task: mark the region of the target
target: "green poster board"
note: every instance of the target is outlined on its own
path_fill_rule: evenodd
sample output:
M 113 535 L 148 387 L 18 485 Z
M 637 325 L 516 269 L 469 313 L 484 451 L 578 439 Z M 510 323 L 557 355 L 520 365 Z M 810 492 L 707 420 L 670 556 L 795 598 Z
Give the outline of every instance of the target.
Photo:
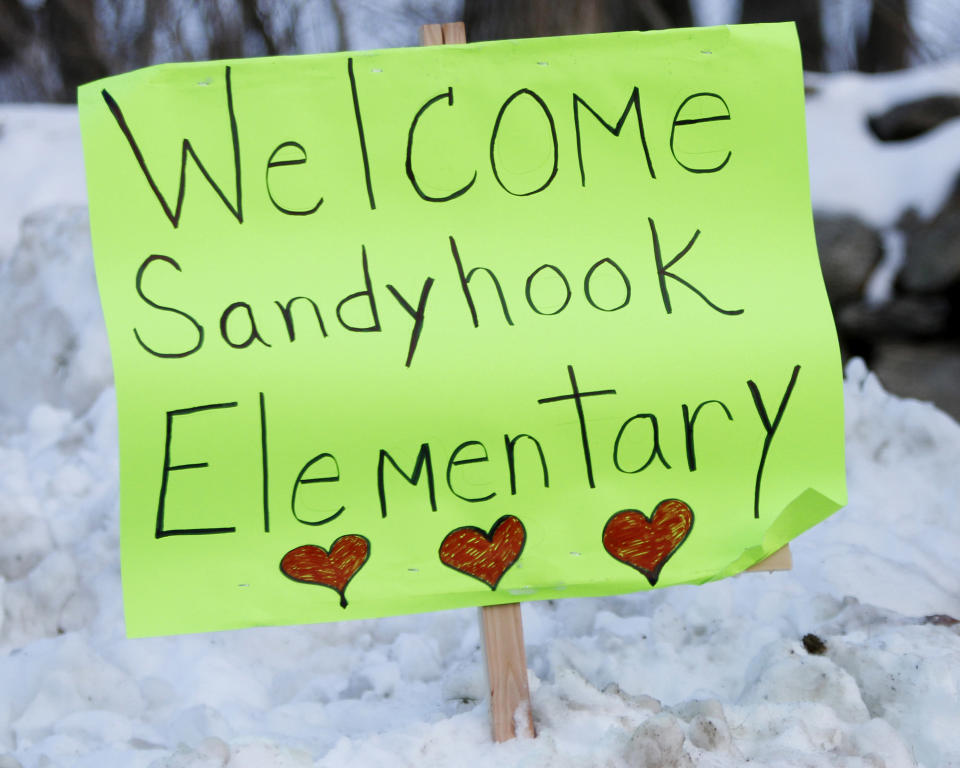
M 838 347 L 817 259 L 809 200 L 800 60 L 793 25 L 756 25 L 158 66 L 88 84 L 79 93 L 96 265 L 115 367 L 119 416 L 122 562 L 128 634 L 135 636 L 366 617 L 526 600 L 610 594 L 727 577 L 762 559 L 845 504 L 841 375 Z

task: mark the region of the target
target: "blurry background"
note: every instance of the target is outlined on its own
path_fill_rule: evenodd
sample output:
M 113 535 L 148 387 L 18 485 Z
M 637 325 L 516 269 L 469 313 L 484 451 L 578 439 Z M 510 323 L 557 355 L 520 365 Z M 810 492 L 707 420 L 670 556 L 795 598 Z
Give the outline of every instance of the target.
M 960 2 L 953 0 L 203 0 L 0 0 L 0 101 L 73 101 L 76 87 L 90 80 L 160 62 L 318 52 L 415 45 L 418 25 L 463 18 L 470 41 L 746 22 L 796 21 L 806 70 L 884 72 L 960 54 Z
M 806 74 L 811 185 L 820 255 L 845 357 L 862 356 L 893 393 L 932 400 L 960 420 L 960 0 L 383 0 L 0 0 L 0 102 L 73 102 L 77 84 L 159 62 L 416 45 L 420 24 L 464 19 L 469 41 L 741 22 L 796 21 Z M 0 277 L 5 259 L 18 250 L 44 251 L 39 227 L 23 229 L 19 219 L 43 203 L 82 202 L 82 171 L 78 157 L 55 156 L 53 132 L 73 135 L 74 123 L 38 122 L 37 111 L 0 110 L 0 157 L 7 194 L 0 193 L 6 220 L 24 231 L 5 240 L 0 230 Z M 76 356 L 83 345 L 65 331 L 63 356 Z M 0 292 L 15 299 L 19 288 L 9 283 Z M 0 348 L 0 363 L 14 364 L 7 351 Z M 32 396 L 36 386 L 24 381 L 24 397 Z M 78 215 L 70 226 L 85 227 L 85 216 Z

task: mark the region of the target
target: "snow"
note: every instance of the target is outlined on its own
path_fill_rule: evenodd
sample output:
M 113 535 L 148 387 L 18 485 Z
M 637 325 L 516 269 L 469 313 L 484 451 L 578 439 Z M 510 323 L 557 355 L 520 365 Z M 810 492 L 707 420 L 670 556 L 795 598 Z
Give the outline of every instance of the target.
M 27 214 L 49 205 L 62 203 L 86 205 L 86 195 L 78 114 L 74 107 L 55 105 L 18 105 L 0 104 L 0 163 L 4 182 L 0 188 L 0 260 L 17 242 L 20 221 Z
M 906 259 L 906 235 L 894 226 L 881 230 L 882 244 L 882 259 L 870 275 L 863 290 L 863 296 L 866 304 L 875 307 L 882 304 L 893 296 L 895 280 Z
M 936 95 L 960 95 L 960 57 L 920 68 L 878 75 L 847 72 L 828 75 L 806 74 L 807 85 L 816 92 L 807 100 L 807 134 L 811 176 L 811 193 L 815 210 L 854 214 L 877 229 L 892 228 L 906 211 L 912 209 L 924 219 L 932 217 L 940 208 L 954 186 L 960 162 L 960 120 L 949 121 L 910 141 L 882 142 L 870 132 L 865 117 L 883 112 L 898 104 Z
M 895 398 L 856 360 L 847 369 L 846 396 L 850 506 L 794 542 L 795 569 L 784 574 L 750 574 L 717 583 L 620 597 L 525 604 L 523 609 L 537 739 L 491 744 L 477 615 L 471 610 L 336 624 L 133 640 L 123 637 L 116 527 L 117 473 L 113 392 L 107 387 L 91 408 L 80 414 L 42 404 L 33 407 L 24 429 L 0 436 L 0 517 L 4 618 L 0 633 L 0 748 L 25 766 L 171 766 L 451 765 L 496 760 L 505 765 L 741 765 L 748 757 L 754 765 L 960 766 L 960 638 L 956 628 L 923 622 L 927 614 L 960 614 L 960 574 L 955 568 L 960 522 L 954 512 L 960 489 L 955 468 L 960 451 L 960 426 L 929 404 Z M 813 632 L 827 644 L 823 656 L 806 652 L 800 638 Z
M 298 768 L 302 766 L 604 766 L 867 766 L 945 768 L 960 766 L 960 627 L 943 616 L 960 616 L 960 515 L 960 426 L 931 404 L 892 397 L 859 360 L 847 366 L 845 389 L 849 506 L 793 542 L 794 570 L 632 595 L 524 604 L 523 613 L 536 738 L 492 744 L 477 613 L 469 610 L 320 625 L 129 640 L 124 635 L 120 585 L 115 397 L 90 256 L 75 113 L 68 108 L 0 107 L 0 164 L 9 183 L 0 186 L 0 739 L 0 768 Z M 955 65 L 920 71 L 915 88 L 903 76 L 838 76 L 818 80 L 810 111 L 813 188 L 817 206 L 859 206 L 887 224 L 908 204 L 928 213 L 938 192 L 912 182 L 930 169 L 932 186 L 960 166 L 956 124 L 896 150 L 916 163 L 901 185 L 893 183 L 902 166 L 852 127 L 857 116 L 893 103 L 904 94 L 960 83 Z M 884 182 L 857 187 L 852 179 L 866 169 Z M 847 190 L 824 189 L 828 177 Z

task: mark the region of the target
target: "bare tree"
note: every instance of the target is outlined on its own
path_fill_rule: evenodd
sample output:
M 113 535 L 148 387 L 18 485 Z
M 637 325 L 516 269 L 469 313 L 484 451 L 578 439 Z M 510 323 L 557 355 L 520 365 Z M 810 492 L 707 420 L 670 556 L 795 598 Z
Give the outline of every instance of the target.
M 0 0 L 0 99 L 73 101 L 78 84 L 104 76 L 159 62 L 285 54 L 377 46 L 413 45 L 419 24 L 463 18 L 469 41 L 688 26 L 694 21 L 689 0 L 396 0 L 386 5 L 377 0 L 75 0 Z M 868 31 L 858 41 L 855 26 L 831 27 L 831 52 L 837 51 L 837 38 L 849 52 L 839 66 L 857 64 L 867 72 L 900 68 L 926 53 L 911 26 L 911 0 L 871 0 Z M 823 32 L 824 8 L 836 8 L 819 0 L 741 0 L 742 22 L 796 21 L 806 69 L 825 69 L 827 48 Z
M 866 37 L 858 47 L 858 68 L 867 72 L 879 72 L 905 68 L 909 62 L 911 54 L 917 49 L 917 44 L 910 20 L 907 0 L 873 0 L 868 31 Z
M 468 39 L 472 41 L 632 30 L 657 29 L 692 25 L 692 14 L 687 0 L 521 0 L 464 0 L 463 18 L 466 26 Z
M 16 0 L 0 0 L 0 64 L 4 64 L 14 60 L 18 52 L 27 45 L 34 32 L 33 27 L 33 21 L 29 12 Z
M 95 20 L 93 0 L 47 0 L 41 7 L 40 18 L 44 34 L 57 61 L 62 90 L 61 95 L 72 99 L 78 86 L 83 83 L 103 77 L 109 73 L 109 66 L 103 51 Z
M 821 5 L 817 0 L 742 0 L 741 21 L 745 23 L 759 23 L 792 21 L 796 23 L 804 69 L 808 70 L 823 71 L 825 67 L 825 46 L 822 32 Z
M 0 0 L 0 99 L 74 101 L 77 85 L 112 74 L 163 61 L 233 58 L 343 49 L 348 43 L 346 15 L 339 0 L 203 0 L 43 0 Z

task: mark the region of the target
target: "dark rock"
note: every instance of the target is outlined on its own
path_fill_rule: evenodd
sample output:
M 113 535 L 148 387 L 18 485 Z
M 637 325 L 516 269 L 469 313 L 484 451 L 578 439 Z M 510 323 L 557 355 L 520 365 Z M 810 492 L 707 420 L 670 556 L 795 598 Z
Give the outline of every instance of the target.
M 900 141 L 912 139 L 929 131 L 946 121 L 960 117 L 960 97 L 953 95 L 938 95 L 899 105 L 881 114 L 871 116 L 868 121 L 869 127 L 876 137 L 882 141 Z
M 878 344 L 872 364 L 872 368 L 886 389 L 896 395 L 930 401 L 960 421 L 960 346 L 945 344 L 910 345 L 902 343 Z
M 827 649 L 827 647 L 823 640 L 816 635 L 811 633 L 809 633 L 803 636 L 802 641 L 804 647 L 807 652 L 814 655 L 821 655 L 825 653 Z
M 836 306 L 858 299 L 862 295 L 864 284 L 881 257 L 881 240 L 877 233 L 858 219 L 847 216 L 831 216 L 817 213 L 814 218 L 816 239 L 827 292 L 832 304 Z
M 848 305 L 837 311 L 837 323 L 839 331 L 847 338 L 867 341 L 917 339 L 932 339 L 944 334 L 949 325 L 951 310 L 949 299 L 941 296 L 901 296 L 877 306 L 870 306 L 863 302 Z
M 942 291 L 951 285 L 960 282 L 960 182 L 939 213 L 928 222 L 917 223 L 906 231 L 905 263 L 898 278 L 898 284 L 907 291 L 925 293 Z
M 927 624 L 931 624 L 936 626 L 953 627 L 960 623 L 960 621 L 953 617 L 945 614 L 935 614 L 931 615 L 925 616 L 922 623 Z

